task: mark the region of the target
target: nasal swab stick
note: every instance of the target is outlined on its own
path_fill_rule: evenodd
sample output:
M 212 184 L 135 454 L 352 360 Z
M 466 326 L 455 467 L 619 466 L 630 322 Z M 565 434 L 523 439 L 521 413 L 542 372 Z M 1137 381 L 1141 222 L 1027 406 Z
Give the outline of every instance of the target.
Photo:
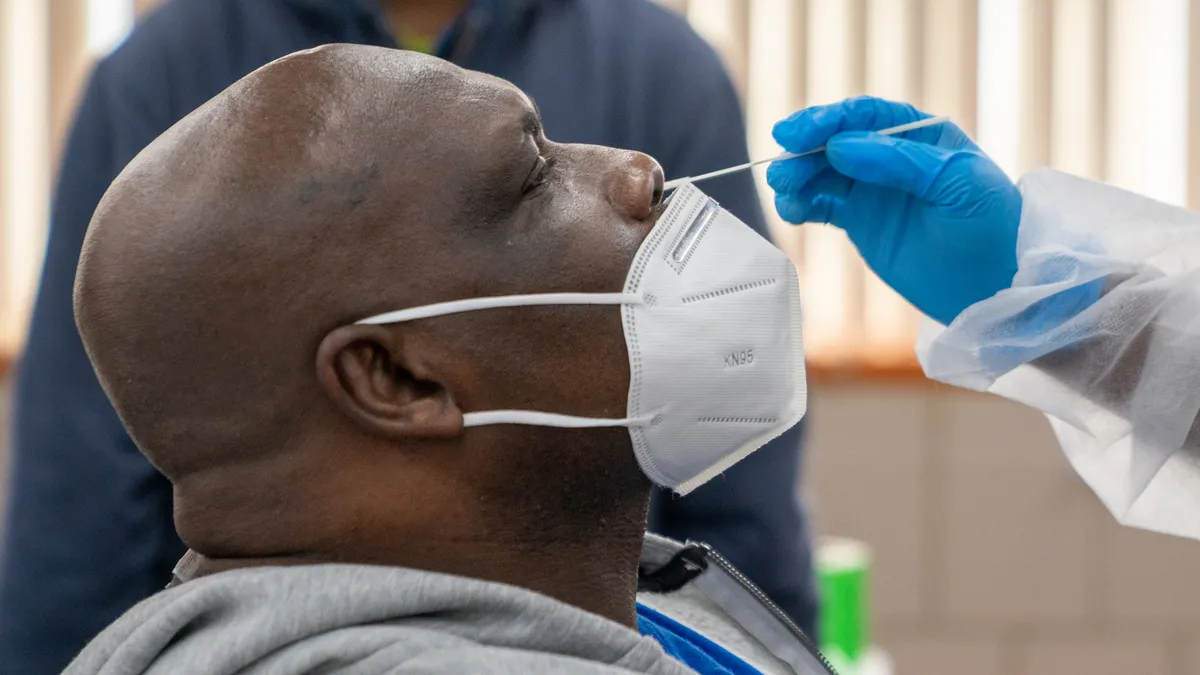
M 663 187 L 664 191 L 672 190 L 685 183 L 691 183 L 751 168 L 766 163 L 811 155 L 825 151 L 825 145 L 813 150 L 801 153 L 793 153 L 785 152 L 773 157 L 762 159 L 696 176 L 678 178 L 664 183 Z M 949 116 L 938 116 L 920 120 L 905 124 L 876 131 L 880 135 L 893 135 L 927 127 L 939 125 L 949 121 Z

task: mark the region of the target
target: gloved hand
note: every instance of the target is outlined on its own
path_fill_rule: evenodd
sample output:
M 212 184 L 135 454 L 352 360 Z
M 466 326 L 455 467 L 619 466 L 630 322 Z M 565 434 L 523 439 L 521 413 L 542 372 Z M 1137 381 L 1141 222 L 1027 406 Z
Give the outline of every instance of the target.
M 925 314 L 947 326 L 963 309 L 1009 287 L 1017 269 L 1016 242 L 1023 199 L 1011 180 L 955 125 L 948 123 L 889 137 L 863 130 L 878 130 L 930 117 L 909 105 L 864 97 L 804 110 L 774 125 L 773 138 L 788 151 L 798 153 L 827 145 L 824 153 L 771 163 L 766 174 L 769 185 L 776 191 L 775 206 L 782 219 L 792 223 L 827 222 L 843 229 L 877 276 Z

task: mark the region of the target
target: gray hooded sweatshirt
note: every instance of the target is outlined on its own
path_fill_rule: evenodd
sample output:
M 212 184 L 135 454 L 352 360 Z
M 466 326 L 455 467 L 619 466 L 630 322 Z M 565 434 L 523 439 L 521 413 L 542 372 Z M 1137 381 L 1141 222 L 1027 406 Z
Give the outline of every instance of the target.
M 93 640 L 64 672 L 68 675 L 250 674 L 485 673 L 539 674 L 543 673 L 683 675 L 694 672 L 665 653 L 658 643 L 622 625 L 531 591 L 498 583 L 396 567 L 326 564 L 305 566 L 238 569 L 192 579 L 185 573 L 168 589 L 138 604 Z M 799 641 L 769 607 L 740 586 L 719 564 L 709 564 L 709 549 L 649 536 L 643 550 L 643 568 L 668 570 L 638 599 L 710 638 L 766 674 L 797 672 L 806 675 L 828 674 L 814 650 Z M 691 552 L 685 564 L 677 564 L 684 549 Z M 732 614 L 722 608 L 733 603 Z

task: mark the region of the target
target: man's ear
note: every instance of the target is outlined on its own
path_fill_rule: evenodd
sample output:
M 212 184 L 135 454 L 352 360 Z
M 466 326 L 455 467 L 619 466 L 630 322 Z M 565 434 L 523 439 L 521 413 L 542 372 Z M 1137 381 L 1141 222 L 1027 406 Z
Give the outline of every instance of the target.
M 316 364 L 317 377 L 326 393 L 347 416 L 370 433 L 393 439 L 424 438 L 445 438 L 460 435 L 463 429 L 463 415 L 450 392 L 415 354 L 406 353 L 403 338 L 392 327 L 354 324 L 335 329 L 323 339 L 317 351 Z

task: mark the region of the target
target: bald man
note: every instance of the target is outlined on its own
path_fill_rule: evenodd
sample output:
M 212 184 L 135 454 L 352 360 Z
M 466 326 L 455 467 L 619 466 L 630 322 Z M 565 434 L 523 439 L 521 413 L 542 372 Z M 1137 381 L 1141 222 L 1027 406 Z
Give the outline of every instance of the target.
M 624 417 L 631 379 L 620 306 L 514 307 L 378 325 L 358 320 L 391 310 L 469 298 L 555 292 L 620 293 L 635 255 L 662 212 L 662 171 L 642 153 L 547 141 L 531 100 L 508 82 L 411 52 L 341 45 L 288 56 L 251 74 L 167 131 L 134 159 L 102 198 L 84 245 L 75 290 L 77 323 L 102 385 L 139 449 L 173 484 L 176 528 L 190 549 L 171 588 L 141 603 L 99 636 L 68 669 L 72 673 L 394 672 L 679 673 L 827 672 L 794 625 L 708 549 L 644 537 L 651 486 L 623 428 L 565 429 L 509 424 L 463 428 L 468 412 L 522 408 L 601 418 Z M 756 615 L 753 634 L 730 617 Z M 703 602 L 688 601 L 688 588 L 708 589 Z
M 716 52 L 677 14 L 649 0 L 160 0 L 113 53 L 99 60 L 84 90 L 61 163 L 41 281 L 13 392 L 13 444 L 4 523 L 0 523 L 0 651 L 5 666 L 26 675 L 57 674 L 100 629 L 162 586 L 185 549 L 172 524 L 170 484 L 137 451 L 95 377 L 75 326 L 71 292 L 85 231 L 102 194 L 127 163 L 162 132 L 245 75 L 278 57 L 332 42 L 426 50 L 463 67 L 503 77 L 537 101 L 547 133 L 556 140 L 637 149 L 658 159 L 669 176 L 695 175 L 748 161 L 744 121 L 737 93 Z M 805 514 L 798 499 L 802 423 L 710 483 L 682 498 L 657 489 L 650 505 L 650 530 L 677 539 L 699 539 L 717 546 L 807 630 L 815 629 L 817 608 Z M 705 181 L 703 189 L 728 210 L 766 236 L 767 228 L 752 175 L 747 172 Z

